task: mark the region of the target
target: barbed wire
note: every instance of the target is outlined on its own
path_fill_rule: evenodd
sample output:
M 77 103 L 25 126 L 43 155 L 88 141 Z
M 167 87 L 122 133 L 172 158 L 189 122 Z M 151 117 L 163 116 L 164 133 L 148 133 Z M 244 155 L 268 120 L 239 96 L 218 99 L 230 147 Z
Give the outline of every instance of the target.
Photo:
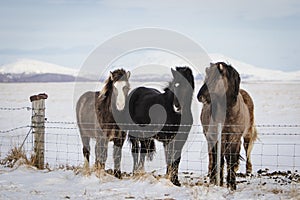
M 214 127 L 218 125 L 211 125 L 193 124 L 141 124 L 123 123 L 102 123 L 102 125 L 111 125 L 130 126 L 166 126 L 166 127 L 170 126 L 174 127 L 178 126 L 185 127 L 183 126 L 202 127 Z M 257 124 L 259 125 L 255 125 L 252 127 L 271 128 L 300 128 L 300 124 Z M 44 123 L 53 124 L 59 124 L 78 125 L 97 125 L 99 124 L 88 122 L 80 123 L 68 121 L 47 121 Z M 229 125 L 221 125 L 224 127 L 245 126 L 243 125 L 236 125 L 233 124 Z
M 110 131 L 114 130 L 121 131 L 138 132 L 151 133 L 159 132 L 164 133 L 190 133 L 199 134 L 204 132 L 202 131 L 188 131 L 190 132 L 185 131 L 181 131 L 161 130 L 149 130 L 135 129 L 131 129 L 129 128 L 125 129 L 103 128 L 105 129 L 98 127 L 100 128 L 81 128 L 81 130 L 92 131 Z M 261 136 L 275 135 L 282 136 L 299 136 L 300 132 L 259 132 L 258 134 Z M 29 128 L 37 128 L 35 127 L 41 128 L 41 126 L 24 125 L 26 126 L 22 126 L 13 128 L 6 130 L 0 130 L 0 134 L 6 133 L 13 132 L 20 129 Z M 72 127 L 54 126 L 42 126 L 43 128 L 50 129 L 71 130 L 75 130 L 80 129 L 76 126 Z M 263 125 L 263 127 L 268 127 L 268 128 L 272 127 L 289 128 L 294 128 L 300 126 L 298 125 Z M 73 125 L 79 125 L 75 122 L 48 122 L 44 122 L 50 124 Z M 227 132 L 229 133 L 221 133 L 226 135 L 235 134 L 239 134 L 237 133 L 231 133 Z M 93 125 L 93 123 L 83 123 L 81 124 L 89 125 Z M 191 125 L 194 127 L 200 127 L 203 125 Z M 211 134 L 218 134 L 216 133 L 208 133 Z M 114 123 L 110 123 L 111 126 Z
M 9 111 L 14 111 L 25 110 L 29 111 L 33 109 L 30 107 L 0 107 L 0 110 Z
M 6 130 L 0 130 L 0 134 L 12 132 L 17 130 L 26 128 L 30 128 L 32 126 L 27 125 L 26 126 L 22 126 L 10 129 Z

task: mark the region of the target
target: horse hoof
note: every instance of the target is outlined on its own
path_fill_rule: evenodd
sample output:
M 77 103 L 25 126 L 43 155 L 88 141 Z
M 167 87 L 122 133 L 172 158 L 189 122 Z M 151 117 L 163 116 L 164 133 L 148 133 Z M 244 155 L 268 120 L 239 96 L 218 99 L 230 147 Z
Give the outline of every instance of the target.
M 246 172 L 246 176 L 248 176 L 252 177 L 253 176 L 252 171 L 253 170 L 247 170 Z
M 230 183 L 232 184 L 228 184 L 227 187 L 231 189 L 230 190 L 234 191 L 235 189 L 236 191 L 236 184 Z
M 172 178 L 171 177 L 171 182 L 176 186 L 180 187 L 181 185 L 179 181 L 177 176 Z
M 254 176 L 251 172 L 247 172 L 246 175 L 248 177 L 253 177 Z
M 176 186 L 180 187 L 181 185 L 181 184 L 177 179 L 176 181 L 172 181 L 172 183 Z
M 119 179 L 123 178 L 122 177 L 121 174 L 121 171 L 119 170 L 114 170 L 114 176 Z

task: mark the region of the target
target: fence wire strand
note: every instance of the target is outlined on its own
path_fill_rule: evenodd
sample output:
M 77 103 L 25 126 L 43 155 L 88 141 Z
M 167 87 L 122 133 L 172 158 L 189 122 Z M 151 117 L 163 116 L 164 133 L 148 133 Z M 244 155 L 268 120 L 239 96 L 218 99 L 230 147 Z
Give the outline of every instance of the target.
M 30 107 L 0 107 L 0 110 L 7 111 L 14 111 L 25 110 L 29 111 L 33 109 Z
M 300 141 L 298 129 L 300 125 L 281 125 L 283 124 L 275 125 L 270 124 L 266 125 L 255 125 L 258 130 L 259 140 L 255 142 L 254 147 L 255 151 L 252 152 L 253 168 L 258 169 L 262 169 L 266 166 L 276 169 L 289 169 L 300 170 Z M 46 139 L 45 160 L 52 167 L 64 165 L 70 165 L 74 166 L 83 165 L 82 143 L 77 122 L 49 121 L 45 121 Z M 184 148 L 181 166 L 186 171 L 193 171 L 205 175 L 207 172 L 208 161 L 207 142 L 202 131 L 202 124 L 184 125 L 193 127 L 189 133 L 189 138 Z M 10 148 L 12 143 L 14 143 L 13 134 L 7 135 L 4 133 L 12 133 L 19 129 L 31 129 L 36 127 L 28 125 L 0 131 L 0 150 L 1 156 L 5 155 L 6 149 Z M 157 151 L 157 157 L 155 163 L 147 163 L 148 169 L 155 170 L 162 173 L 165 169 L 163 145 L 159 145 Z M 122 167 L 127 171 L 131 171 L 132 167 L 132 160 L 130 146 L 124 144 L 123 149 L 122 160 L 127 160 L 122 163 Z M 33 138 L 28 136 L 33 132 L 29 131 L 26 136 L 24 132 L 24 134 L 18 139 L 23 146 L 26 139 L 32 141 L 25 147 L 32 151 L 33 149 Z M 91 161 L 95 160 L 94 148 L 95 142 L 91 142 Z M 113 166 L 112 151 L 108 156 L 107 167 Z M 292 137 L 291 141 L 283 141 L 280 136 Z M 128 129 L 127 131 L 145 132 L 146 131 Z M 92 127 L 91 131 L 100 130 Z M 92 125 L 92 123 L 82 123 L 85 125 Z M 245 165 L 245 161 L 241 161 L 241 165 Z M 187 132 L 182 131 L 178 133 L 186 134 Z M 171 131 L 166 131 L 166 133 L 175 133 Z M 107 125 L 116 125 L 109 122 Z M 105 132 L 111 129 L 104 129 Z M 222 133 L 225 134 L 234 134 L 232 133 Z M 133 124 L 125 124 L 129 126 Z M 109 148 L 112 148 L 111 144 Z

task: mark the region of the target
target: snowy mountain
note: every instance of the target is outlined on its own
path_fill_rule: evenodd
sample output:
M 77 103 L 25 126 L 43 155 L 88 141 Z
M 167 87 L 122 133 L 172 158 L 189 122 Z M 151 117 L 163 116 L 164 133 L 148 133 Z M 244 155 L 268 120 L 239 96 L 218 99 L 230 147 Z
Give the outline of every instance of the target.
M 213 62 L 224 62 L 229 64 L 233 66 L 240 74 L 242 81 L 300 81 L 300 71 L 290 72 L 284 72 L 279 70 L 275 70 L 265 69 L 253 66 L 254 65 L 247 64 L 229 57 L 219 54 L 209 54 L 209 55 Z
M 16 62 L 1 66 L 0 69 L 0 73 L 23 74 L 21 73 L 30 74 L 44 74 L 48 73 L 69 75 L 77 76 L 78 70 L 60 66 L 55 64 L 48 63 L 40 61 L 28 59 L 21 59 L 23 60 L 19 60 Z
M 1 66 L 0 69 L 0 82 L 69 82 L 76 81 L 99 80 L 98 77 L 83 76 L 87 78 L 79 78 L 77 77 L 79 70 L 68 68 L 53 64 L 34 60 L 24 59 L 13 63 Z M 234 59 L 220 54 L 208 54 L 213 62 L 217 62 L 221 61 L 232 65 L 240 73 L 242 81 L 293 81 L 300 81 L 300 71 L 290 72 L 285 72 L 277 70 L 263 69 Z M 171 80 L 171 75 L 169 69 L 164 69 L 160 68 L 159 72 L 155 72 L 154 67 L 146 66 L 149 68 L 133 69 L 129 69 L 132 73 L 131 81 L 136 81 L 153 82 Z M 152 56 L 150 58 L 163 66 L 177 66 L 184 65 L 181 60 L 162 56 Z M 204 76 L 201 74 L 195 75 L 195 79 L 200 79 Z M 130 59 L 129 61 L 133 63 L 137 61 Z M 128 66 L 140 66 L 132 64 Z M 210 66 L 208 62 L 206 66 Z
M 16 62 L 1 66 L 0 69 L 0 82 L 68 82 L 75 81 L 78 73 L 78 70 L 68 68 L 53 64 L 40 61 L 27 59 L 23 59 Z

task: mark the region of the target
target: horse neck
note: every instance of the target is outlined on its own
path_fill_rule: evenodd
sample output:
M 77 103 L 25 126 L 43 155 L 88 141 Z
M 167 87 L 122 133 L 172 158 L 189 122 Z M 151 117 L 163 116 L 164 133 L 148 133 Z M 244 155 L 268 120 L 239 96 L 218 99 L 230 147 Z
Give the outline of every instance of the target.
M 241 96 L 238 96 L 236 102 L 232 103 L 231 105 L 227 105 L 227 112 L 229 115 L 233 115 L 240 114 L 243 109 L 243 101 Z
M 113 90 L 112 86 L 113 84 L 114 83 L 110 82 L 108 83 L 107 83 L 101 92 L 100 103 L 103 105 L 104 109 L 108 109 L 111 108 L 111 102 Z
M 191 100 L 189 103 L 182 107 L 182 115 L 191 115 L 192 111 L 191 110 Z

